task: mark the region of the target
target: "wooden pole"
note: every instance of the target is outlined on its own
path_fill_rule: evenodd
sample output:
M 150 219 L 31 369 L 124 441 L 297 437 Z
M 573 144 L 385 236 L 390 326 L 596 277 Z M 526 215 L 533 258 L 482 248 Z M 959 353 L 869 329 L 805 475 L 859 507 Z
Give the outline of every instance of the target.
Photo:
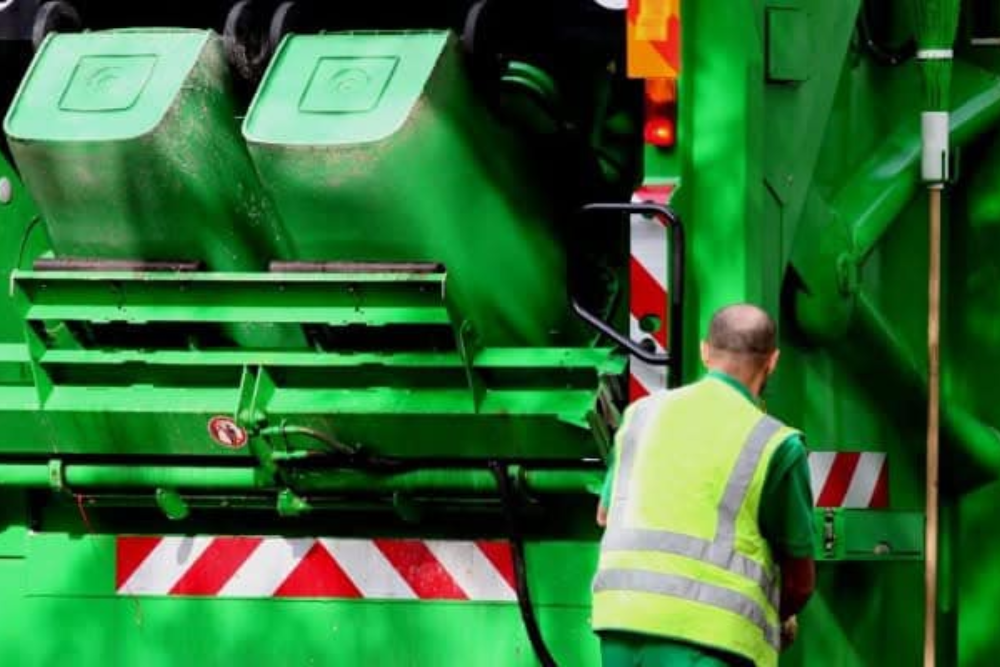
M 939 462 L 939 401 L 941 253 L 941 222 L 942 186 L 932 186 L 929 192 L 929 256 L 928 279 L 928 395 L 927 418 L 926 487 L 925 573 L 925 620 L 924 667 L 936 667 L 936 621 L 937 599 Z

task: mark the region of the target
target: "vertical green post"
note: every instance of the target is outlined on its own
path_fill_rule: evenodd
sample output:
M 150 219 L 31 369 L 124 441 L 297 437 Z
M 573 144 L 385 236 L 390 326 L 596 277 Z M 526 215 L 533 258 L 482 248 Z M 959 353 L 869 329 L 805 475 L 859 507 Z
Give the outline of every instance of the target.
M 763 295 L 761 253 L 764 209 L 762 135 L 758 130 L 763 124 L 763 66 L 758 27 L 759 5 L 710 0 L 685 3 L 682 10 L 685 37 L 683 44 L 684 73 L 681 79 L 680 110 L 681 136 L 689 138 L 681 146 L 683 196 L 679 206 L 687 224 L 688 284 L 692 287 L 686 295 L 685 338 L 698 341 L 713 311 L 727 303 L 747 300 L 765 304 L 776 315 L 777 295 Z M 689 345 L 685 368 L 696 369 L 700 366 L 696 345 Z

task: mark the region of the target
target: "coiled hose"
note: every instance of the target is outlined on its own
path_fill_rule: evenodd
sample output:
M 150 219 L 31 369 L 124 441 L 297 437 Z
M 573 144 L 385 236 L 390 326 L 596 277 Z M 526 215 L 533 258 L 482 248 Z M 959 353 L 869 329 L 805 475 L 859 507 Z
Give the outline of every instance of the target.
M 523 542 L 515 506 L 514 490 L 506 467 L 499 462 L 493 461 L 488 465 L 496 479 L 508 532 L 508 536 L 511 546 L 515 576 L 515 589 L 523 623 L 534 653 L 543 667 L 558 667 L 544 640 L 532 605 L 527 576 Z

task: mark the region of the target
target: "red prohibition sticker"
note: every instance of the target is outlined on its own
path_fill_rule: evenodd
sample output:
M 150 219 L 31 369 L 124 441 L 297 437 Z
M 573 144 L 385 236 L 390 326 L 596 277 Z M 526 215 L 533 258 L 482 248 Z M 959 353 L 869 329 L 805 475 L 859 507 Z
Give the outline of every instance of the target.
M 208 431 L 211 438 L 219 445 L 232 449 L 240 449 L 246 445 L 248 437 L 246 430 L 237 424 L 232 418 L 224 416 L 214 416 L 208 423 Z

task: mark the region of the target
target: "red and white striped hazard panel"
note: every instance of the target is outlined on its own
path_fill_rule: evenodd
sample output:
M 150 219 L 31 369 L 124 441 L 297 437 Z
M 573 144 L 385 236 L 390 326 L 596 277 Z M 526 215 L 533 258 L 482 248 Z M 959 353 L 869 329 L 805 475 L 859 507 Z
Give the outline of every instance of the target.
M 831 507 L 875 509 L 888 507 L 888 470 L 886 454 L 881 452 L 811 452 L 808 458 L 812 487 L 814 506 L 824 508 Z
M 116 592 L 121 595 L 150 596 L 200 596 L 246 598 L 321 598 L 480 601 L 511 602 L 516 600 L 513 563 L 509 542 L 469 541 L 253 537 L 167 537 L 119 536 L 116 547 Z
M 639 341 L 650 338 L 655 341 L 657 353 L 663 353 L 668 344 L 667 333 L 669 329 L 668 312 L 668 278 L 669 272 L 668 231 L 660 219 L 639 215 L 632 215 L 630 219 L 630 335 L 632 340 Z M 630 361 L 629 394 L 630 400 L 634 401 L 652 392 L 667 387 L 667 368 L 647 364 L 633 357 Z M 647 203 L 668 204 L 675 187 L 672 182 L 658 185 L 645 185 L 633 194 L 633 203 Z M 643 321 L 660 323 L 654 331 L 644 331 L 642 325 Z

